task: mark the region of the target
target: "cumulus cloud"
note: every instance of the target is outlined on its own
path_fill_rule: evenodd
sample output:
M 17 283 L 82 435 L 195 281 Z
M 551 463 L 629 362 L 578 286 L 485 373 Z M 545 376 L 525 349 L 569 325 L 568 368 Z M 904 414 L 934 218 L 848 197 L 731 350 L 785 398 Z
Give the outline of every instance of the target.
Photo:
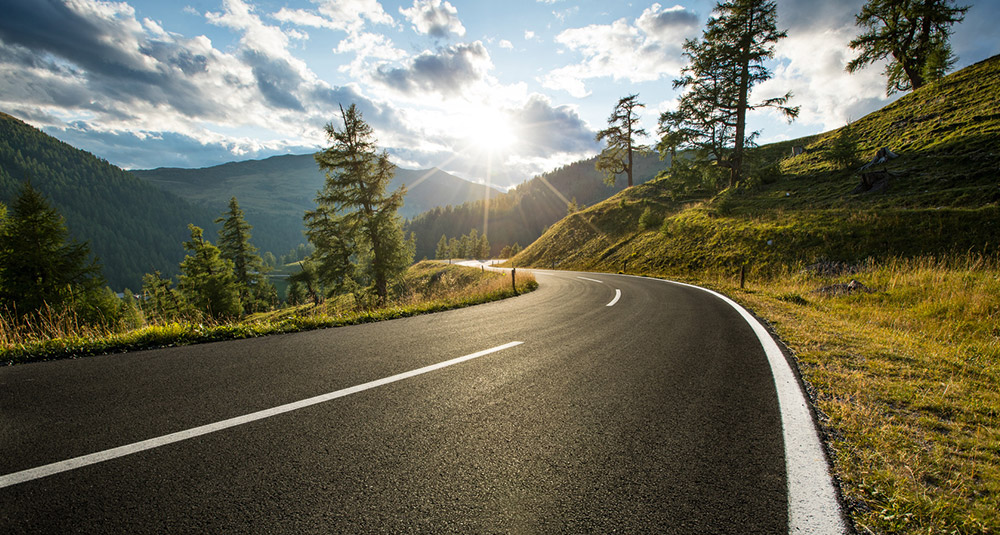
M 331 87 L 288 51 L 294 35 L 262 22 L 251 6 L 240 0 L 226 0 L 222 11 L 205 14 L 207 21 L 240 34 L 239 46 L 229 52 L 220 52 L 205 35 L 189 38 L 167 31 L 151 19 L 138 20 L 134 10 L 126 4 L 79 0 L 67 3 L 12 0 L 0 23 L 0 106 L 66 139 L 91 141 L 80 146 L 127 166 L 140 165 L 133 155 L 142 154 L 161 160 L 182 157 L 157 151 L 199 143 L 207 147 L 204 151 L 184 149 L 191 155 L 206 156 L 229 150 L 229 158 L 289 147 L 311 146 L 323 142 L 322 125 L 334 117 L 339 104 L 357 103 L 372 113 L 373 124 L 407 132 L 388 105 L 377 105 L 354 88 Z M 158 149 L 126 151 L 126 146 L 140 139 Z M 268 141 L 251 142 L 249 135 Z
M 626 79 L 633 82 L 653 81 L 665 76 L 678 74 L 684 63 L 681 54 L 681 46 L 685 38 L 696 36 L 700 28 L 695 14 L 680 5 L 665 10 L 658 2 L 648 8 L 632 23 L 623 18 L 608 25 L 593 25 L 565 30 L 556 37 L 556 41 L 571 50 L 579 52 L 584 58 L 581 62 L 558 68 L 541 77 L 540 81 L 545 88 L 568 91 L 574 97 L 581 98 L 589 94 L 585 81 L 593 78 L 610 77 L 616 80 Z
M 510 41 L 506 39 L 501 39 L 498 44 L 501 48 L 511 50 L 515 47 L 514 46 L 511 41 Z
M 463 89 L 483 79 L 492 67 L 492 61 L 484 45 L 479 40 L 473 43 L 452 45 L 435 51 L 426 51 L 411 59 L 402 67 L 380 67 L 373 75 L 374 80 L 401 93 L 407 94 L 426 93 L 436 93 L 443 96 L 453 96 L 461 94 Z
M 399 8 L 399 12 L 410 22 L 417 33 L 430 35 L 442 39 L 450 34 L 454 34 L 461 37 L 465 35 L 466 30 L 457 16 L 457 10 L 448 0 L 414 0 L 412 7 L 407 9 Z

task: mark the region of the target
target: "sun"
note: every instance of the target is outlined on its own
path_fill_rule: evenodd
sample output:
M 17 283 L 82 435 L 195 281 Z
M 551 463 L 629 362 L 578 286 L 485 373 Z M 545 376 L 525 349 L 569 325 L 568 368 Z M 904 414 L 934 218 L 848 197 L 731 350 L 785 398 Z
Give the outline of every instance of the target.
M 471 145 L 482 151 L 500 152 L 510 148 L 517 140 L 516 132 L 508 116 L 497 110 L 488 108 L 471 111 L 464 120 L 465 124 L 464 130 Z

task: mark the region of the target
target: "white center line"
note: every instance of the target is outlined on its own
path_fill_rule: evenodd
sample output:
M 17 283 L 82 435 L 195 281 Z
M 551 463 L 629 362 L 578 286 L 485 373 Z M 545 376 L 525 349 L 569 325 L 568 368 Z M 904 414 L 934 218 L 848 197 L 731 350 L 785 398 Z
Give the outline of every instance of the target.
M 608 307 L 614 306 L 619 300 L 620 299 L 622 294 L 620 289 L 615 289 L 616 294 L 613 300 L 606 305 Z
M 353 394 L 444 368 L 519 345 L 524 342 L 515 341 L 471 354 L 359 385 L 260 411 L 142 441 L 46 465 L 0 476 L 0 488 L 6 487 L 98 463 L 196 437 L 296 410 Z
M 597 283 L 603 283 L 603 281 L 598 280 L 580 276 L 576 277 L 583 280 L 594 282 Z

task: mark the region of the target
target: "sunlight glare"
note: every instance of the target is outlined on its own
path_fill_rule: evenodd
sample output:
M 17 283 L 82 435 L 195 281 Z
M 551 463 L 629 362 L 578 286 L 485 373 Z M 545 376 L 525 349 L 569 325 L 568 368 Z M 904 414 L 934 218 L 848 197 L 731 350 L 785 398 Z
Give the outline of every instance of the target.
M 492 109 L 478 111 L 467 118 L 466 130 L 469 141 L 479 149 L 496 153 L 510 148 L 516 141 L 515 131 L 509 119 L 502 113 Z

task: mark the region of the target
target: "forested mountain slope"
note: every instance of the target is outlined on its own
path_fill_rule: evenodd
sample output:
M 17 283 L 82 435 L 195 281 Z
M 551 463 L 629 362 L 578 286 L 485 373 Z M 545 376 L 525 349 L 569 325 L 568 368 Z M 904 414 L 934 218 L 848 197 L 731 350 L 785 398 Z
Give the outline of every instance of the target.
M 306 210 L 315 209 L 315 196 L 323 186 L 325 178 L 311 154 L 274 156 L 266 159 L 235 162 L 199 169 L 164 168 L 131 171 L 134 175 L 164 190 L 178 195 L 198 205 L 221 212 L 232 196 L 236 196 L 250 223 L 254 225 L 253 242 L 260 250 L 282 255 L 297 244 L 304 242 L 302 218 Z M 499 195 L 499 191 L 460 178 L 438 169 L 414 170 L 397 167 L 389 190 L 406 184 L 407 194 L 399 215 L 409 218 L 436 207 L 464 203 L 470 200 Z
M 194 206 L 180 198 L 142 181 L 102 159 L 64 143 L 7 114 L 0 113 L 0 202 L 7 204 L 17 195 L 24 180 L 30 180 L 33 186 L 47 196 L 64 218 L 71 235 L 78 240 L 90 242 L 93 253 L 98 256 L 109 285 L 119 291 L 127 287 L 138 291 L 144 273 L 156 270 L 173 275 L 185 253 L 180 243 L 189 238 L 187 226 L 190 222 L 211 229 L 210 236 L 214 234 L 213 218 L 224 209 L 212 210 Z
M 474 227 L 479 235 L 487 234 L 494 255 L 504 246 L 518 243 L 523 246 L 537 239 L 547 227 L 564 217 L 568 210 L 568 204 L 575 201 L 581 207 L 604 200 L 624 188 L 625 180 L 620 176 L 614 187 L 607 186 L 603 181 L 604 176 L 595 170 L 596 157 L 567 165 L 529 180 L 504 194 L 491 198 L 488 202 L 478 201 L 442 208 L 436 208 L 409 221 L 406 229 L 417 234 L 416 258 L 433 258 L 437 242 L 442 235 L 456 238 L 466 234 Z M 636 155 L 634 180 L 636 185 L 652 179 L 659 171 L 668 167 L 670 163 L 662 161 L 654 154 Z

